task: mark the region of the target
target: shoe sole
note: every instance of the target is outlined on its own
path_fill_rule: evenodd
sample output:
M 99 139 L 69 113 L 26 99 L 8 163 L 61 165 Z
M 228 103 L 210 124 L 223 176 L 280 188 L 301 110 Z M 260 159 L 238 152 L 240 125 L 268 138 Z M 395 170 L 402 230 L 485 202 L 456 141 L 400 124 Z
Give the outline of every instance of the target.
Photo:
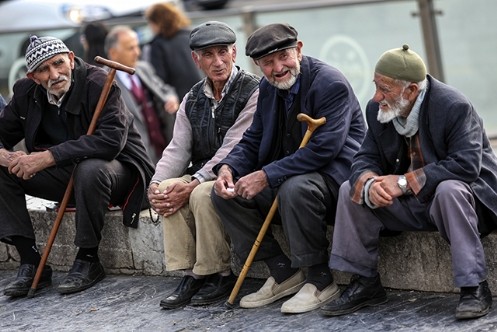
M 184 301 L 179 303 L 175 303 L 173 304 L 161 301 L 160 303 L 160 307 L 164 309 L 176 309 L 185 306 L 190 303 L 190 301 L 192 300 L 188 299 Z
M 193 306 L 197 306 L 210 305 L 221 301 L 222 300 L 226 299 L 229 296 L 230 292 L 228 292 L 219 295 L 213 298 L 205 299 L 196 299 L 193 297 L 190 302 L 190 305 Z
M 58 293 L 62 294 L 63 295 L 75 293 L 85 290 L 93 286 L 97 283 L 105 278 L 105 273 L 101 273 L 95 280 L 90 283 L 80 287 L 72 288 L 66 288 L 68 289 L 62 288 L 57 288 Z
M 321 314 L 325 315 L 326 316 L 338 316 L 352 313 L 362 308 L 369 306 L 375 306 L 383 304 L 387 302 L 388 300 L 385 296 L 384 298 L 372 299 L 365 302 L 360 303 L 353 307 L 345 309 L 339 310 L 328 310 L 321 308 Z
M 280 299 L 293 294 L 297 293 L 300 289 L 305 284 L 305 280 L 300 283 L 270 298 L 256 302 L 240 302 L 240 307 L 243 308 L 251 309 L 252 308 L 256 308 L 270 304 Z
M 299 307 L 300 308 L 287 308 L 281 307 L 281 312 L 285 314 L 296 314 L 308 312 L 319 308 L 331 301 L 339 297 L 340 293 L 340 289 L 337 287 L 335 292 L 327 299 L 319 303 L 315 303 L 311 305 Z
M 28 289 L 16 289 L 10 290 L 8 289 L 4 290 L 4 295 L 7 296 L 14 298 L 15 297 L 22 297 L 27 296 L 30 290 L 30 288 L 26 288 Z M 52 285 L 52 284 L 51 280 L 50 282 L 40 283 L 37 286 L 36 291 L 39 291 Z
M 490 308 L 487 308 L 487 309 L 481 312 L 456 312 L 455 317 L 459 320 L 464 320 L 478 318 L 484 316 L 488 314 L 490 310 Z

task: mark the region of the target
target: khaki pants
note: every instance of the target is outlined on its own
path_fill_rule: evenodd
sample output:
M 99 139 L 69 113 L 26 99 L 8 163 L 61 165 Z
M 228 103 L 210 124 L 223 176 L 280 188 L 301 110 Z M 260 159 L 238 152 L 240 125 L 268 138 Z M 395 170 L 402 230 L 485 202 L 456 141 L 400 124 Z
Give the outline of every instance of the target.
M 167 271 L 186 269 L 192 269 L 195 274 L 202 275 L 207 275 L 229 270 L 231 266 L 231 259 L 230 246 L 222 224 L 211 202 L 211 190 L 215 181 L 209 181 L 201 184 L 194 189 L 190 196 L 189 203 L 172 216 L 163 218 L 165 263 Z M 188 183 L 192 180 L 190 175 L 186 175 L 181 178 L 167 179 L 158 186 L 161 191 L 170 185 L 178 181 Z

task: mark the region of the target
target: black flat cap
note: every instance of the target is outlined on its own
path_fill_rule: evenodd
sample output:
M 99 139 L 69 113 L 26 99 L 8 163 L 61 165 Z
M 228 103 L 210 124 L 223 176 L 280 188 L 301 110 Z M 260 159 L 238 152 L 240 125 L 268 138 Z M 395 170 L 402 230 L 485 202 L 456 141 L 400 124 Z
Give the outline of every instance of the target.
M 210 46 L 217 45 L 227 45 L 232 44 L 236 42 L 236 36 L 233 30 L 226 24 L 221 22 L 215 21 L 209 21 L 199 25 L 192 30 L 190 36 L 190 47 L 192 50 L 205 48 Z
M 254 59 L 258 59 L 262 57 L 281 50 L 294 47 L 297 45 L 297 32 L 294 28 L 287 24 L 282 24 L 278 23 L 276 24 L 269 24 L 258 29 L 249 36 L 246 45 L 246 55 L 251 57 Z

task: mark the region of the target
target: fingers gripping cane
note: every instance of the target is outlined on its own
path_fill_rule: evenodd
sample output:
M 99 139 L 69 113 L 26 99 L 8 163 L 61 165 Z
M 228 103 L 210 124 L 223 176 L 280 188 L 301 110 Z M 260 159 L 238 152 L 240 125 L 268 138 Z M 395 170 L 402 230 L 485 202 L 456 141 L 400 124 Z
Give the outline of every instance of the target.
M 28 293 L 28 297 L 33 297 L 36 291 L 37 286 L 46 263 L 47 259 L 56 236 L 70 198 L 74 184 L 74 169 L 70 178 L 62 200 L 53 226 L 48 238 L 47 243 L 42 256 L 30 289 Z M 96 125 L 107 99 L 115 77 L 116 70 L 120 70 L 134 75 L 135 69 L 128 67 L 116 62 L 105 59 L 97 55 L 94 60 L 98 63 L 108 66 L 111 69 L 108 74 L 89 127 L 87 131 L 87 135 L 91 135 L 95 132 Z
M 250 252 L 239 275 L 232 291 L 226 304 L 231 307 L 232 306 L 250 267 L 269 226 L 276 212 L 278 204 L 277 202 L 277 198 L 275 198 L 261 228 Z M 312 134 L 315 130 L 326 122 L 326 118 L 324 117 L 316 120 L 303 113 L 298 113 L 297 118 L 299 121 L 307 123 L 307 129 L 305 134 L 299 147 L 300 148 L 304 147 L 308 142 Z

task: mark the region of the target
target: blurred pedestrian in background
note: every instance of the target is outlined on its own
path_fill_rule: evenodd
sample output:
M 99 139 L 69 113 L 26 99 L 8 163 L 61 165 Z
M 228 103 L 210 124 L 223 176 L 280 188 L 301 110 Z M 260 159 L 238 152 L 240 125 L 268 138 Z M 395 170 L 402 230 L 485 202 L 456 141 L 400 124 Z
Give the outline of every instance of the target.
M 155 35 L 149 45 L 144 59 L 152 64 L 157 74 L 164 82 L 173 86 L 181 100 L 194 84 L 198 82 L 202 77 L 201 73 L 196 67 L 191 57 L 191 51 L 189 47 L 190 26 L 191 22 L 187 16 L 176 5 L 169 3 L 158 3 L 148 8 L 145 13 L 145 17 L 151 30 Z
M 95 22 L 87 24 L 83 29 L 80 41 L 84 49 L 84 54 L 83 58 L 85 62 L 93 65 L 102 66 L 96 63 L 94 59 L 97 55 L 100 56 L 105 57 L 104 44 L 106 36 L 108 32 L 108 28 L 102 23 Z
M 116 75 L 116 81 L 122 92 L 122 96 L 126 105 L 135 118 L 135 124 L 141 136 L 148 153 L 154 164 L 160 159 L 162 152 L 171 140 L 175 118 L 175 114 L 179 106 L 179 100 L 173 87 L 163 82 L 155 73 L 149 63 L 139 60 L 141 53 L 137 33 L 129 27 L 121 25 L 111 29 L 105 41 L 105 50 L 109 59 L 136 69 L 135 75 L 130 75 L 119 70 Z
M 1 94 L 0 95 L 0 111 L 1 111 L 5 108 L 6 104 L 6 102 Z

